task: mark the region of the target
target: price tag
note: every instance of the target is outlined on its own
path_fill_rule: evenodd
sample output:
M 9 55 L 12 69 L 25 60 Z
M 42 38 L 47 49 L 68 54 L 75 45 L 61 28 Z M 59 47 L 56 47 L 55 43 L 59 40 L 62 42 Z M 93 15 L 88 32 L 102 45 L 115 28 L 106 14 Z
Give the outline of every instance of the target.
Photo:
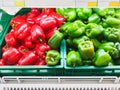
M 15 0 L 15 6 L 21 7 L 25 6 L 25 4 L 24 0 Z
M 118 1 L 111 1 L 109 4 L 110 7 L 118 7 L 120 4 Z
M 94 2 L 88 2 L 88 7 L 96 7 L 97 6 L 97 2 L 93 1 Z

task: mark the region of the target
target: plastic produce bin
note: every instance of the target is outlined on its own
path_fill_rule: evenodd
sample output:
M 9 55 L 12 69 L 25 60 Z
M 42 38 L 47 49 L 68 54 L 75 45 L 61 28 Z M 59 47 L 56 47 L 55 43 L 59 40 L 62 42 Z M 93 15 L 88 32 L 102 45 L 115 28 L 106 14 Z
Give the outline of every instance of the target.
M 60 50 L 61 57 L 59 65 L 53 66 L 49 66 L 45 65 L 41 66 L 34 65 L 24 66 L 6 66 L 8 65 L 4 66 L 0 66 L 0 76 L 17 76 L 15 75 L 20 76 L 39 76 L 37 75 L 42 76 L 58 76 L 63 75 L 63 63 L 64 59 L 63 56 L 64 52 L 63 54 L 64 50 L 63 52 L 65 46 L 64 43 L 64 39 L 61 43 L 60 47 L 59 51 Z M 13 16 L 20 15 L 27 13 L 32 9 L 29 8 L 23 8 Z M 11 29 L 10 25 L 8 24 L 6 29 L 6 33 L 5 34 Z M 4 38 L 3 37 L 1 41 L 2 43 L 2 44 L 1 49 L 2 47 L 5 43 Z M 1 55 L 2 57 L 2 54 Z
M 4 39 L 4 37 L 8 31 L 9 30 L 8 27 L 9 29 L 9 24 L 10 20 L 13 16 L 8 14 L 1 9 L 0 10 L 0 29 L 1 27 L 0 36 L 0 51 L 1 51 L 2 43 Z M 1 55 L 1 52 L 0 53 Z
M 73 66 L 68 66 L 66 62 L 67 52 L 67 46 L 66 46 L 64 52 L 64 59 L 65 57 L 64 62 L 64 75 L 67 76 L 120 76 L 120 65 L 108 66 L 101 67 L 91 66 L 77 66 L 71 67 Z M 65 46 L 66 44 L 66 39 L 64 43 L 65 43 Z

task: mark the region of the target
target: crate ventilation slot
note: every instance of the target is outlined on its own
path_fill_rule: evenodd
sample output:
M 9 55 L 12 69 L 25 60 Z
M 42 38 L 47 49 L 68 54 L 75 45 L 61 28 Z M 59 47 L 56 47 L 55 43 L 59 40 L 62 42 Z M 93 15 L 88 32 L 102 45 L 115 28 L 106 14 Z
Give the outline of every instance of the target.
M 120 86 L 119 88 L 111 87 L 106 87 L 108 88 L 104 87 L 106 88 L 103 87 L 99 88 L 101 87 L 94 88 L 96 87 L 91 87 L 87 88 L 89 87 L 76 88 L 56 88 L 58 87 L 54 88 L 45 88 L 33 87 L 35 88 L 27 87 L 23 88 L 25 87 L 21 88 L 23 87 L 18 88 L 20 87 L 4 87 L 4 89 L 2 90 L 120 90 Z

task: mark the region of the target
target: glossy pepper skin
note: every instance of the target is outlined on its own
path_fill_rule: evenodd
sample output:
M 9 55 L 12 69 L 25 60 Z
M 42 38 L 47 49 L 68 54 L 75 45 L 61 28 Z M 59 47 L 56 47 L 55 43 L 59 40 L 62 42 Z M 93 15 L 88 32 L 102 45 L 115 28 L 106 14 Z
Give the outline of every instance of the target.
M 108 28 L 105 29 L 103 33 L 104 37 L 109 41 L 115 42 L 118 41 L 119 43 L 120 39 L 120 29 L 108 27 Z
M 73 44 L 74 42 L 75 46 L 78 46 L 79 43 L 83 41 L 87 41 L 91 39 L 90 38 L 84 35 L 83 36 L 76 38 L 73 39 Z
M 120 19 L 120 9 L 119 8 L 117 9 L 116 7 L 115 12 L 115 17 L 119 19 Z
M 93 8 L 93 11 L 99 15 L 100 16 L 106 16 L 108 13 L 108 8 Z
M 60 32 L 64 34 L 64 36 L 67 36 L 68 34 L 68 29 L 71 24 L 71 22 L 65 22 L 59 29 Z
M 75 20 L 77 15 L 76 13 L 76 9 L 74 8 L 68 8 L 64 9 L 64 15 L 63 15 L 69 23 L 70 22 L 71 22 Z
M 55 25 L 57 24 L 55 18 L 51 17 L 53 16 L 48 16 L 43 18 L 39 21 L 39 24 L 44 31 L 47 32 L 47 30 L 49 30 L 57 26 Z
M 15 36 L 14 38 L 14 33 L 12 32 L 10 32 L 5 35 L 5 40 L 6 44 L 10 45 L 8 46 L 14 46 L 12 47 L 16 46 L 17 42 Z
M 69 51 L 67 55 L 66 62 L 68 66 L 78 66 L 82 65 L 82 60 L 80 56 L 79 52 L 72 50 L 70 51 Z
M 24 24 L 22 23 L 26 23 L 25 19 L 20 15 L 16 16 L 15 17 L 11 19 L 10 24 L 12 28 L 14 28 L 18 26 Z
M 55 12 L 55 9 L 53 8 L 42 8 L 42 13 L 45 14 L 49 15 L 53 12 Z
M 8 49 L 12 47 L 7 44 L 5 44 L 2 48 L 2 52 L 4 52 L 8 50 Z
M 37 59 L 37 57 L 33 52 L 29 51 L 27 52 L 22 56 L 18 62 L 18 65 L 34 65 L 36 63 Z
M 12 48 L 10 48 L 4 52 L 3 51 L 2 57 L 5 61 L 6 65 L 13 65 L 17 63 L 21 57 L 22 55 L 19 51 L 18 49 L 14 48 L 10 47 Z
M 86 28 L 86 33 L 85 31 L 86 35 L 87 36 L 90 38 L 93 38 L 100 37 L 104 29 L 101 25 L 98 25 L 94 23 L 89 23 L 88 25 L 87 23 L 85 30 Z
M 120 20 L 117 18 L 112 17 L 108 17 L 104 20 L 107 25 L 107 26 L 112 27 L 119 28 L 120 26 Z
M 75 21 L 69 25 L 68 29 L 67 27 L 68 31 L 68 35 L 71 37 L 78 37 L 82 35 L 83 33 L 84 35 L 85 29 L 85 25 L 82 21 L 78 20 Z
M 95 54 L 94 60 L 92 61 L 94 61 L 94 65 L 99 66 L 107 66 L 111 61 L 112 63 L 112 58 L 111 57 L 108 53 L 103 50 L 105 49 L 99 49 Z
M 78 46 L 78 49 L 80 54 L 83 59 L 93 59 L 93 58 L 95 54 L 94 47 L 92 41 L 82 41 L 84 42 L 80 42 Z
M 45 34 L 45 35 L 47 42 L 50 38 L 50 36 L 51 38 L 53 34 L 57 31 L 58 31 L 58 28 L 56 27 L 52 28 L 54 29 L 48 30 Z
M 25 54 L 28 50 L 29 49 L 22 45 L 18 47 L 18 49 L 21 54 Z
M 113 42 L 105 42 L 101 44 L 98 48 L 100 49 L 104 49 L 105 51 L 105 52 L 109 53 L 110 56 L 114 59 L 120 58 L 119 57 L 119 50 L 118 50 Z
M 88 19 L 88 23 L 99 23 L 100 21 L 100 17 L 96 14 L 92 14 Z
M 15 38 L 19 39 L 23 39 L 27 37 L 25 36 L 28 36 L 30 34 L 31 26 L 28 25 L 30 24 L 25 23 L 21 25 L 20 25 L 14 29 L 14 34 Z
M 90 8 L 77 8 L 76 10 L 78 18 L 84 20 L 91 16 L 92 14 L 92 9 Z
M 4 59 L 0 59 L 0 66 L 4 66 L 5 64 L 5 63 Z
M 32 41 L 32 37 L 31 36 L 27 36 L 24 40 L 24 46 L 30 49 L 34 48 L 35 46 L 35 45 Z
M 55 49 L 59 48 L 59 47 L 64 36 L 61 32 L 57 31 L 56 31 L 48 41 L 48 45 L 53 49 Z
M 101 43 L 98 39 L 94 38 L 93 38 L 89 40 L 93 41 L 92 42 L 94 46 L 95 50 L 99 49 L 98 48 L 101 44 Z
M 45 39 L 45 35 L 43 30 L 40 26 L 36 24 L 37 25 L 33 25 L 31 29 L 31 34 L 32 42 L 37 43 L 42 43 L 46 42 Z
M 41 59 L 45 59 L 47 51 L 51 50 L 51 47 L 49 45 L 45 44 L 37 44 L 35 48 L 36 52 L 36 53 Z
M 65 8 L 57 8 L 55 9 L 56 13 L 57 13 L 63 16 L 64 16 L 64 14 Z
M 60 61 L 60 53 L 56 50 L 49 50 L 46 55 L 45 62 L 46 60 L 46 64 L 51 66 L 58 65 Z
M 59 27 L 63 25 L 62 24 L 66 21 L 66 18 L 65 17 L 61 15 L 56 13 L 57 12 L 54 12 L 50 13 L 50 17 L 51 15 L 54 19 L 55 18 L 57 26 Z

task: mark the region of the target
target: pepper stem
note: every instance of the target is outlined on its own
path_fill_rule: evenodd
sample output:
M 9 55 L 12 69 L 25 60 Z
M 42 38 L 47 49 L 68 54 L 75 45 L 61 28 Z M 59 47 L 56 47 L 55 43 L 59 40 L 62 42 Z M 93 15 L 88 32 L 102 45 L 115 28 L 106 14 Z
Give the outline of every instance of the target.
M 55 61 L 53 57 L 50 58 L 50 59 L 53 63 Z
M 41 37 L 38 37 L 38 40 L 41 42 L 39 43 L 44 43 Z

